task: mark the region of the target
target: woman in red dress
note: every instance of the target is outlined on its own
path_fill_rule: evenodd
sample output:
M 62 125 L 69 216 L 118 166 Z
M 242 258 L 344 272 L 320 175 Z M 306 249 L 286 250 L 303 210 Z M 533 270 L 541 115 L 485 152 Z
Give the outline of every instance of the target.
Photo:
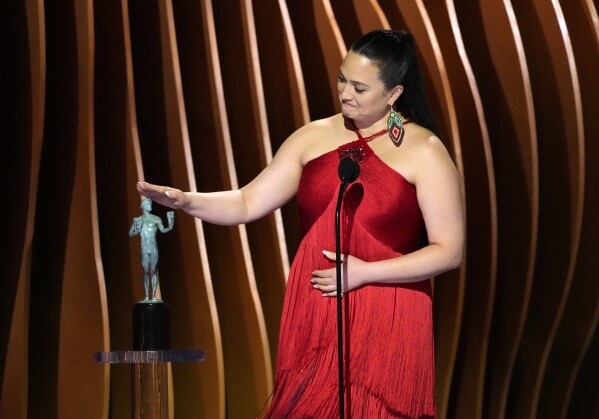
M 302 240 L 290 270 L 281 323 L 278 357 L 272 401 L 266 416 L 270 418 L 333 418 L 339 416 L 337 360 L 336 304 L 335 238 L 334 220 L 339 183 L 337 169 L 341 158 L 350 157 L 360 165 L 360 176 L 347 189 L 343 203 L 343 230 L 341 248 L 343 254 L 344 366 L 345 410 L 347 418 L 435 418 L 432 301 L 430 277 L 459 266 L 462 257 L 464 230 L 460 177 L 446 149 L 435 133 L 435 125 L 426 101 L 412 35 L 404 31 L 378 30 L 364 35 L 354 43 L 340 66 L 338 90 L 342 113 L 307 124 L 291 135 L 280 148 L 268 166 L 249 184 L 238 190 L 213 193 L 193 193 L 142 182 L 136 185 L 140 194 L 169 207 L 180 209 L 207 222 L 232 225 L 250 222 L 278 209 L 296 194 L 302 231 Z

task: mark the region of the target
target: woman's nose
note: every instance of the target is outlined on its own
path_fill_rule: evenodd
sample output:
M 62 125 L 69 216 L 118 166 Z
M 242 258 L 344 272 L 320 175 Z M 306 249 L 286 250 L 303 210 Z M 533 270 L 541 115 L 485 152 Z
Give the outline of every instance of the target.
M 351 99 L 351 86 L 347 83 L 346 83 L 339 87 L 340 93 L 340 97 L 343 99 Z

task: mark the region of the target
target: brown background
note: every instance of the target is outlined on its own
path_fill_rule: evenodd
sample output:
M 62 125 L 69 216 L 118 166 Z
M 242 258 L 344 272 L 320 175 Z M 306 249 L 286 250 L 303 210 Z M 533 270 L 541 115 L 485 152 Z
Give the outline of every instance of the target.
M 124 0 L 2 0 L 0 7 L 0 115 L 3 243 L 0 288 L 0 418 L 129 418 L 129 368 L 93 364 L 93 352 L 131 348 L 131 305 L 143 295 L 138 240 L 126 236 L 133 217 L 141 213 L 134 183 L 140 179 L 190 190 L 210 191 L 243 186 L 267 164 L 284 139 L 302 124 L 338 112 L 335 83 L 339 64 L 352 40 L 377 26 L 411 30 L 417 39 L 429 93 L 441 126 L 441 135 L 462 175 L 467 219 L 467 251 L 461 268 L 434 279 L 438 418 L 599 418 L 596 378 L 599 374 L 599 277 L 595 264 L 599 258 L 599 117 L 599 27 L 596 2 L 583 0 Z M 299 239 L 293 201 L 273 215 L 243 227 L 214 226 L 178 213 L 174 232 L 159 237 L 162 296 L 172 307 L 172 347 L 205 349 L 206 362 L 171 365 L 170 410 L 178 418 L 253 418 L 272 390 L 278 328 L 286 276 Z

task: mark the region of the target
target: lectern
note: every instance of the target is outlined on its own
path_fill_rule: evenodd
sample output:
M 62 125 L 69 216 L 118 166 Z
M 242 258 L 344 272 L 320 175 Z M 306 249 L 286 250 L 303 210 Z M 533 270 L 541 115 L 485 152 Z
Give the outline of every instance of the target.
M 170 350 L 169 306 L 161 301 L 156 303 L 139 302 L 133 306 L 133 350 L 125 351 L 98 352 L 93 355 L 96 363 L 131 364 L 131 414 L 133 419 L 168 419 L 168 362 L 195 362 L 204 360 L 204 350 Z

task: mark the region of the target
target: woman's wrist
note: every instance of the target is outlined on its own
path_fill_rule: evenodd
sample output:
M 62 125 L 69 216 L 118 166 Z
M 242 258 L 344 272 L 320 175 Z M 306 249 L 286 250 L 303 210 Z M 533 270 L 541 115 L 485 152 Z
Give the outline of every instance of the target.
M 189 212 L 190 200 L 191 202 L 190 192 L 182 192 L 182 197 L 180 209 L 186 212 Z

